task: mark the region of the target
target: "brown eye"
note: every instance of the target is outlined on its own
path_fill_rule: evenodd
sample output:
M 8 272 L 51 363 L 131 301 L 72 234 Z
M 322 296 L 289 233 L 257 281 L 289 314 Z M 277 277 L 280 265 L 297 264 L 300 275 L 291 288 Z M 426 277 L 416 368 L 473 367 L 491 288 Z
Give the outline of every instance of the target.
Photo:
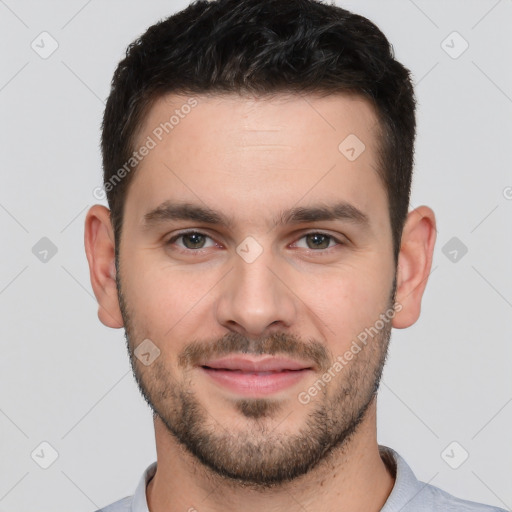
M 323 234 L 319 233 L 312 233 L 305 235 L 306 242 L 309 249 L 327 249 L 330 245 L 332 238 L 328 235 Z
M 180 235 L 183 241 L 183 245 L 188 249 L 199 249 L 203 248 L 206 240 L 206 236 L 199 233 L 187 233 L 189 234 Z
M 183 232 L 173 237 L 167 241 L 166 245 L 171 246 L 176 246 L 179 250 L 184 251 L 188 250 L 190 251 L 206 249 L 216 246 L 215 241 L 209 236 L 200 232 L 191 231 L 189 232 Z

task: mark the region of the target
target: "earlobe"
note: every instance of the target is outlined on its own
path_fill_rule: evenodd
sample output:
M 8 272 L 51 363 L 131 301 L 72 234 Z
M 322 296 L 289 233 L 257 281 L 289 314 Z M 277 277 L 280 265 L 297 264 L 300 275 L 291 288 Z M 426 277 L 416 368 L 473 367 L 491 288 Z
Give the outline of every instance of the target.
M 393 320 L 393 328 L 407 328 L 416 322 L 420 314 L 421 306 L 421 301 L 427 282 L 430 273 L 436 236 L 436 222 L 434 213 L 428 206 L 420 206 L 408 214 L 403 231 L 398 263 L 397 280 L 396 303 L 400 305 Z
M 123 328 L 123 321 L 118 300 L 116 279 L 115 256 L 115 245 L 114 236 L 110 220 L 110 211 L 102 205 L 94 205 L 88 212 L 85 223 L 85 248 L 89 266 L 91 283 L 95 295 L 99 305 L 98 316 L 101 322 L 105 325 L 112 328 Z

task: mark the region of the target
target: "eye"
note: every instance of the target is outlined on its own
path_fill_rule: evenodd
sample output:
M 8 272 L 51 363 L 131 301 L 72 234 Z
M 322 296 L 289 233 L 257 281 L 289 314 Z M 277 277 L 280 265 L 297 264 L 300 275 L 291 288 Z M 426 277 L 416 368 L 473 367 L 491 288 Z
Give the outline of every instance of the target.
M 178 249 L 185 251 L 198 251 L 218 246 L 218 244 L 209 236 L 203 233 L 194 231 L 180 233 L 172 237 L 167 243 L 167 245 L 176 245 Z M 320 232 L 312 232 L 304 235 L 296 242 L 292 245 L 295 247 L 317 251 L 323 251 L 334 247 L 337 245 L 343 245 L 342 241 L 328 234 Z
M 212 247 L 216 245 L 214 241 L 208 236 L 202 233 L 193 231 L 179 234 L 171 238 L 166 244 L 171 245 L 181 239 L 182 243 L 177 243 L 178 247 L 190 250 L 204 249 L 210 247 Z M 208 240 L 210 240 L 210 244 L 206 245 Z
M 340 244 L 342 244 L 342 242 L 330 235 L 324 233 L 318 232 L 313 232 L 305 235 L 298 240 L 305 240 L 305 245 L 300 243 L 300 241 L 293 244 L 297 247 L 315 250 L 322 250 L 330 248 Z

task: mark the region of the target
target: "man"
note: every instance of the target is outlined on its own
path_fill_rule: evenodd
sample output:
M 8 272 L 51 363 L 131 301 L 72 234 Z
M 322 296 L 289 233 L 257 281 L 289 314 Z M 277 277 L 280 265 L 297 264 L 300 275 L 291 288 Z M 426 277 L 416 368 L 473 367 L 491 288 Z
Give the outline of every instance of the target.
M 415 101 L 408 70 L 395 60 L 386 37 L 367 19 L 313 0 L 220 0 L 196 2 L 181 12 L 153 26 L 131 46 L 115 72 L 103 122 L 102 144 L 105 188 L 110 210 L 96 204 L 87 214 L 85 240 L 92 285 L 99 304 L 99 319 L 110 328 L 124 327 L 133 371 L 142 394 L 154 412 L 157 459 L 144 473 L 134 495 L 102 509 L 109 512 L 243 511 L 370 511 L 499 510 L 453 497 L 434 486 L 419 483 L 403 458 L 391 449 L 377 444 L 376 399 L 392 328 L 405 328 L 416 322 L 431 265 L 435 238 L 435 215 L 424 205 L 408 213 L 415 133 Z

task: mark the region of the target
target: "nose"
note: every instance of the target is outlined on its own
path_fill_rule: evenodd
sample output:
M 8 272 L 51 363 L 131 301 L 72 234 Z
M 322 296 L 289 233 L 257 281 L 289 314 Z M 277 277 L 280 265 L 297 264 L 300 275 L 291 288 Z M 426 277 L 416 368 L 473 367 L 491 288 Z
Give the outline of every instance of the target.
M 278 268 L 270 250 L 266 250 L 254 261 L 249 263 L 237 255 L 234 255 L 234 268 L 223 281 L 221 290 L 217 303 L 216 313 L 219 324 L 246 336 L 255 338 L 267 335 L 276 330 L 283 330 L 294 324 L 298 310 L 297 299 L 282 269 Z

